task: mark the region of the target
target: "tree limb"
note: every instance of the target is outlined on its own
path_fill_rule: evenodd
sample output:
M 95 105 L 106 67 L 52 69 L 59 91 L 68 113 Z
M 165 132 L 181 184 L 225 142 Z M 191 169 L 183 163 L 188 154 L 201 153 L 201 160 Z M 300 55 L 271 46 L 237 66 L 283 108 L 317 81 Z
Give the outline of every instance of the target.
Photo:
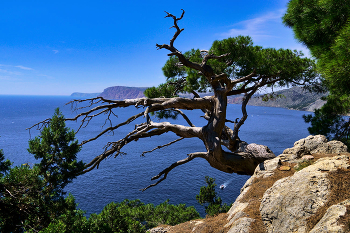
M 176 167 L 191 161 L 192 160 L 199 157 L 204 158 L 207 156 L 207 152 L 195 152 L 197 153 L 192 153 L 188 155 L 188 157 L 182 160 L 180 160 L 174 163 L 165 169 L 157 175 L 151 178 L 153 179 L 150 180 L 154 180 L 159 179 L 156 183 L 150 185 L 140 191 L 144 191 L 151 187 L 158 185 L 161 182 L 166 179 L 169 172 Z M 164 176 L 160 179 L 159 178 L 163 175 Z

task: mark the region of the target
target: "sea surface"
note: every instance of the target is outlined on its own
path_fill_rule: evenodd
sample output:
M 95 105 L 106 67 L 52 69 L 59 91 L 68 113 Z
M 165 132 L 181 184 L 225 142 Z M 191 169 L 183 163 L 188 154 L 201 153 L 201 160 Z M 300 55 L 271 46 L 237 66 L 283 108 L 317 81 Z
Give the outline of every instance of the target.
M 200 187 L 205 185 L 205 175 L 215 178 L 218 186 L 225 183 L 229 185 L 223 190 L 217 189 L 218 195 L 227 203 L 233 203 L 239 194 L 241 188 L 250 176 L 224 173 L 213 168 L 203 159 L 198 158 L 176 168 L 169 173 L 167 179 L 156 186 L 143 192 L 139 190 L 152 183 L 151 178 L 176 161 L 186 158 L 187 154 L 194 152 L 206 151 L 203 143 L 198 139 L 186 139 L 169 146 L 141 156 L 142 152 L 175 140 L 177 136 L 171 133 L 146 139 L 141 139 L 126 146 L 123 151 L 126 155 L 110 158 L 102 162 L 99 168 L 79 177 L 66 187 L 66 191 L 73 194 L 79 204 L 78 207 L 86 211 L 87 215 L 100 212 L 107 203 L 138 199 L 145 203 L 159 204 L 169 199 L 171 204 L 185 203 L 189 206 L 194 206 L 200 212 L 201 216 L 205 216 L 204 207 L 199 205 L 196 200 Z M 27 152 L 28 140 L 40 134 L 37 129 L 26 130 L 31 126 L 52 116 L 58 106 L 67 118 L 75 116 L 77 112 L 72 112 L 71 105 L 66 105 L 73 97 L 65 96 L 10 96 L 0 95 L 0 149 L 3 149 L 5 156 L 13 162 L 14 166 L 26 163 L 32 164 L 37 162 L 32 155 Z M 246 142 L 266 145 L 277 155 L 281 154 L 285 148 L 292 147 L 294 142 L 308 136 L 307 125 L 301 117 L 309 112 L 290 110 L 279 108 L 247 106 L 248 118 L 240 131 L 239 137 Z M 123 127 L 111 134 L 102 137 L 98 140 L 83 146 L 82 150 L 78 155 L 78 159 L 88 162 L 103 151 L 103 147 L 107 142 L 118 140 L 123 137 L 134 128 L 134 124 L 140 123 L 145 120 L 141 118 L 129 126 Z M 79 141 L 89 139 L 100 132 L 105 121 L 105 116 L 100 116 L 76 134 Z M 112 118 L 113 123 L 118 123 L 143 110 L 133 107 L 115 110 L 117 117 Z M 206 123 L 201 116 L 201 111 L 185 111 L 196 126 L 202 126 Z M 228 119 L 233 120 L 241 116 L 240 105 L 228 105 Z M 76 130 L 79 126 L 79 122 L 67 122 L 68 127 Z M 179 124 L 186 124 L 184 120 L 180 118 L 171 122 Z

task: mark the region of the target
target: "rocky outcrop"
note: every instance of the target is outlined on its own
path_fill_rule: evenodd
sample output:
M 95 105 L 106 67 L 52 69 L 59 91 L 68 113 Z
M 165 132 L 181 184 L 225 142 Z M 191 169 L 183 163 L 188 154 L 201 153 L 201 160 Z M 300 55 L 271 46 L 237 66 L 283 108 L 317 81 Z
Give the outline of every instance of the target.
M 349 153 L 346 152 L 347 148 L 344 144 L 338 141 L 328 141 L 324 136 L 316 135 L 305 138 L 295 142 L 293 147 L 285 150 L 281 155 L 265 161 L 257 166 L 253 174 L 242 187 L 241 192 L 228 212 L 221 232 L 236 233 L 257 233 L 261 232 L 276 233 L 286 233 L 293 232 L 304 233 L 349 232 L 349 220 L 344 224 L 344 218 L 350 219 L 350 193 L 346 185 L 342 193 L 334 193 L 334 178 L 332 174 L 342 171 L 349 176 L 341 179 L 350 179 Z M 206 232 L 202 226 L 208 226 L 207 219 L 190 221 L 186 226 L 187 232 Z M 267 154 L 268 150 L 260 145 L 242 144 L 242 151 L 257 154 Z M 183 232 L 184 227 L 179 230 L 175 227 L 170 227 L 158 229 L 154 232 Z M 303 168 L 298 165 L 308 160 L 307 166 Z
M 320 154 L 337 154 L 347 152 L 347 146 L 343 143 L 339 141 L 330 141 L 328 142 L 326 137 L 322 135 L 311 135 L 306 138 L 301 139 L 294 143 L 294 145 L 292 148 L 288 148 L 283 151 L 282 155 L 278 156 L 284 161 L 299 162 L 296 160 L 301 158 L 305 155 Z
M 322 207 L 328 202 L 330 193 L 330 182 L 328 178 L 328 173 L 340 169 L 349 169 L 349 154 L 346 152 L 347 148 L 343 143 L 336 141 L 327 142 L 325 136 L 317 135 L 305 138 L 295 142 L 294 147 L 286 149 L 282 154 L 273 159 L 265 161 L 258 166 L 255 171 L 253 176 L 247 181 L 241 190 L 241 193 L 236 200 L 229 211 L 226 227 L 230 229 L 228 232 L 253 232 L 250 227 L 255 221 L 262 220 L 266 230 L 260 232 L 279 232 L 283 233 L 292 232 L 296 232 L 300 233 L 305 232 L 344 232 L 344 226 L 339 223 L 340 217 L 345 215 L 347 211 L 346 206 L 350 205 L 349 199 L 333 206 L 328 209 L 320 221 L 311 229 L 307 229 L 307 224 L 308 218 L 312 216 Z M 247 212 L 250 202 L 248 198 L 252 185 L 259 179 L 266 179 L 273 176 L 277 170 L 282 170 L 282 162 L 297 163 L 307 159 L 312 159 L 314 154 L 321 154 L 339 154 L 332 157 L 321 158 L 302 170 L 295 172 L 293 175 L 282 178 L 273 183 L 273 185 L 265 191 L 260 201 L 260 219 L 251 218 Z M 239 231 L 237 226 L 244 226 L 246 231 Z
M 327 177 L 327 172 L 334 171 L 339 168 L 343 168 L 347 169 L 349 167 L 348 163 L 349 157 L 345 155 L 341 156 L 320 159 L 313 164 L 296 173 L 292 176 L 281 179 L 274 183 L 272 187 L 265 192 L 261 201 L 260 211 L 263 222 L 268 232 L 301 232 L 299 233 L 307 232 L 307 218 L 315 214 L 318 209 L 324 205 L 328 201 L 329 191 L 329 181 Z
M 317 224 L 310 232 L 311 233 L 328 233 L 330 232 L 345 233 L 344 226 L 345 225 L 339 224 L 339 222 L 340 218 L 346 214 L 347 210 L 347 206 L 350 206 L 350 200 L 348 199 L 344 201 L 335 205 L 332 205 L 327 211 L 324 215 L 323 217 Z

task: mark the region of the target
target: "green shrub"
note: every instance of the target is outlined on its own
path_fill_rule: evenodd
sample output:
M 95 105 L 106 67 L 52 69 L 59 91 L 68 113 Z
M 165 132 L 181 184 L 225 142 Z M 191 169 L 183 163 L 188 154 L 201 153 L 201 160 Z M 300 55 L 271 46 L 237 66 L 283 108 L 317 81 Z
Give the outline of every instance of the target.
M 208 176 L 205 177 L 205 178 L 207 185 L 208 186 L 202 186 L 200 189 L 200 193 L 196 197 L 197 201 L 202 205 L 205 205 L 205 211 L 208 215 L 212 216 L 216 215 L 220 213 L 225 213 L 229 210 L 231 205 L 227 205 L 226 203 L 223 204 L 221 198 L 217 196 L 217 194 L 215 190 L 216 182 L 215 184 L 215 179 Z

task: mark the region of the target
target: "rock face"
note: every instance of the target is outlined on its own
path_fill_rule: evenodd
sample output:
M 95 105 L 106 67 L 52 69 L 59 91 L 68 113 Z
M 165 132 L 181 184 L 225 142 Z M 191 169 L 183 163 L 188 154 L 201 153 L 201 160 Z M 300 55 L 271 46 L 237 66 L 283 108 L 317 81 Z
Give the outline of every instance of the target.
M 329 158 L 323 158 L 318 160 L 313 164 L 297 172 L 292 176 L 281 179 L 275 182 L 272 187 L 265 192 L 261 202 L 260 209 L 261 216 L 268 232 L 301 232 L 307 232 L 307 218 L 316 213 L 317 210 L 327 202 L 329 193 L 329 182 L 326 171 L 334 171 L 338 168 L 348 168 L 348 156 L 343 155 Z
M 338 223 L 339 218 L 345 215 L 348 209 L 345 207 L 350 205 L 350 200 L 348 199 L 338 204 L 334 205 L 333 205 L 329 208 L 323 217 L 317 224 L 310 232 L 311 233 L 324 233 L 335 232 L 340 233 L 345 232 L 344 230 L 344 226 Z
M 312 233 L 347 232 L 347 226 L 343 225 L 341 217 L 350 215 L 350 199 L 340 198 L 340 203 L 329 202 L 331 195 L 331 186 L 330 173 L 340 169 L 350 170 L 349 155 L 346 151 L 347 147 L 339 141 L 328 142 L 324 136 L 317 135 L 308 137 L 295 142 L 293 147 L 285 150 L 281 155 L 265 161 L 257 166 L 253 174 L 242 187 L 241 192 L 227 214 L 227 221 L 223 224 L 224 232 L 233 233 L 255 233 L 259 232 L 278 233 Z M 269 154 L 268 148 L 255 144 L 242 144 L 242 153 L 260 154 L 264 155 Z M 316 224 L 312 229 L 308 229 L 308 218 L 313 216 L 317 213 L 323 213 Z M 295 172 L 291 167 L 304 161 L 309 161 L 308 166 Z M 188 225 L 190 230 L 185 232 L 204 232 L 196 224 Z M 173 227 L 150 232 L 183 232 L 181 231 L 173 231 Z M 324 212 L 316 212 L 322 208 Z M 205 219 L 200 223 L 205 225 Z M 260 185 L 266 186 L 261 190 Z M 324 206 L 330 206 L 327 210 Z
M 265 191 L 260 201 L 260 206 L 259 210 L 262 222 L 265 226 L 267 232 L 281 233 L 296 232 L 300 233 L 307 232 L 313 233 L 320 232 L 344 232 L 344 226 L 339 223 L 339 218 L 345 215 L 347 210 L 346 206 L 350 206 L 350 199 L 332 206 L 328 209 L 322 218 L 313 229 L 307 229 L 307 219 L 311 216 L 328 201 L 330 192 L 330 182 L 327 177 L 329 172 L 335 171 L 340 168 L 346 169 L 350 168 L 347 147 L 342 143 L 338 141 L 327 142 L 325 136 L 318 135 L 305 138 L 295 142 L 294 147 L 286 149 L 282 154 L 273 159 L 265 161 L 257 166 L 253 175 L 245 184 L 241 190 L 241 194 L 237 198 L 228 213 L 228 222 L 225 227 L 231 229 L 227 232 L 253 232 L 250 225 L 257 220 L 252 218 L 245 212 L 250 203 L 249 198 L 243 198 L 249 195 L 250 190 L 256 179 L 265 179 L 274 175 L 276 169 L 281 170 L 288 168 L 288 166 L 281 167 L 282 161 L 296 163 L 305 160 L 309 160 L 315 158 L 311 155 L 320 153 L 327 154 L 331 153 L 339 155 L 331 157 L 320 158 L 312 164 L 290 176 L 277 180 L 272 186 Z M 244 227 L 244 231 L 239 230 L 239 226 Z
M 115 86 L 113 87 L 109 87 L 105 89 L 104 90 L 99 96 L 100 96 L 106 99 L 118 100 L 131 99 L 140 98 L 145 97 L 143 93 L 147 88 L 145 87 L 131 87 L 119 86 Z

